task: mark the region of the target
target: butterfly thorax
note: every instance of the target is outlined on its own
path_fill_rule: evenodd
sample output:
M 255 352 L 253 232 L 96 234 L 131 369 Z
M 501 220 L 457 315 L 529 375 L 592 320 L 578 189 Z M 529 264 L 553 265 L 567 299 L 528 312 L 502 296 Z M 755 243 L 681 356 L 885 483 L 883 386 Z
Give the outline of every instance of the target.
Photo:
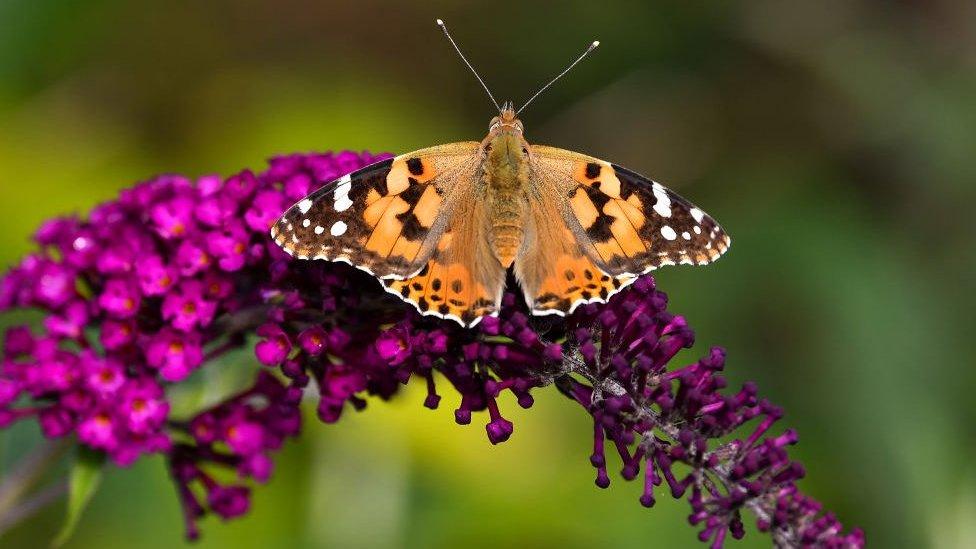
M 487 204 L 488 237 L 494 254 L 503 267 L 507 268 L 513 264 L 524 237 L 525 218 L 528 210 L 527 190 L 529 182 L 528 146 L 522 136 L 521 123 L 510 114 L 504 113 L 493 121 L 489 134 L 482 144 L 486 154 L 483 182 Z

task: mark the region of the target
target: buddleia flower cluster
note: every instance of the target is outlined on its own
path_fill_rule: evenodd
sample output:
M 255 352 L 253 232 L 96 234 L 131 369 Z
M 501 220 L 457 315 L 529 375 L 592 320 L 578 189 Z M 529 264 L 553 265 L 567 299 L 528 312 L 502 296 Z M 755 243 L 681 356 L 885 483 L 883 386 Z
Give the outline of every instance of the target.
M 651 507 L 662 492 L 688 500 L 699 538 L 719 548 L 728 537 L 741 538 L 745 511 L 781 546 L 862 547 L 861 530 L 845 531 L 839 521 L 796 488 L 805 471 L 786 452 L 797 440 L 796 432 L 773 430 L 783 411 L 759 397 L 752 383 L 731 391 L 722 376 L 726 352 L 715 347 L 691 365 L 672 366 L 676 352 L 692 346 L 695 337 L 683 318 L 667 312 L 667 299 L 646 276 L 604 305 L 586 304 L 566 318 L 531 317 L 516 293 L 505 293 L 502 312 L 469 330 L 451 322 L 423 316 L 384 291 L 374 278 L 342 264 L 292 260 L 271 241 L 267 231 L 286 208 L 334 178 L 389 156 L 347 152 L 332 154 L 298 154 L 273 158 L 261 174 L 244 171 L 229 177 L 163 175 L 138 184 L 83 217 L 58 218 L 45 223 L 34 235 L 38 248 L 0 279 L 0 308 L 40 310 L 40 321 L 6 330 L 0 367 L 0 428 L 21 421 L 35 421 L 48 439 L 67 439 L 123 468 L 148 454 L 165 455 L 189 539 L 199 537 L 198 521 L 209 513 L 228 519 L 248 513 L 253 486 L 273 478 L 274 453 L 302 430 L 300 408 L 306 400 L 322 422 L 333 423 L 372 400 L 393 398 L 406 383 L 422 383 L 428 388 L 424 406 L 437 409 L 444 391 L 460 394 L 457 424 L 483 423 L 489 444 L 506 442 L 515 429 L 497 402 L 501 393 L 512 393 L 521 407 L 531 408 L 535 390 L 558 390 L 593 417 L 593 463 L 598 487 L 608 487 L 613 453 L 624 479 L 637 481 L 640 504 Z M 198 382 L 193 373 L 250 348 L 260 365 L 246 389 L 202 410 L 176 414 L 171 398 L 175 391 Z

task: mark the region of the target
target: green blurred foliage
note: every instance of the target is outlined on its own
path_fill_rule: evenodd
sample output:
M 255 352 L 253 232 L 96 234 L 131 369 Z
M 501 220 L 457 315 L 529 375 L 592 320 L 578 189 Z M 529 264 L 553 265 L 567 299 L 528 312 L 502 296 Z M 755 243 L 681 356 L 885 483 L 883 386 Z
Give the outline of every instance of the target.
M 401 152 L 437 143 L 481 138 L 493 109 L 432 23 L 441 16 L 500 98 L 524 99 L 595 37 L 602 48 L 524 114 L 528 139 L 602 156 L 668 183 L 715 215 L 734 237 L 733 251 L 713 267 L 664 269 L 656 278 L 697 330 L 700 352 L 715 344 L 728 347 L 730 381 L 757 380 L 763 394 L 787 409 L 786 421 L 802 434 L 795 452 L 809 470 L 802 487 L 881 547 L 965 547 L 976 538 L 976 413 L 971 405 L 974 382 L 973 304 L 976 290 L 973 206 L 976 200 L 976 4 L 964 1 L 921 2 L 761 0 L 730 2 L 359 2 L 268 1 L 152 2 L 141 0 L 2 0 L 0 12 L 0 265 L 9 265 L 31 248 L 27 239 L 41 219 L 86 208 L 157 172 L 229 173 L 277 153 L 346 148 Z M 587 416 L 549 389 L 529 412 L 503 402 L 517 429 L 511 441 L 490 447 L 479 422 L 466 428 L 453 424 L 450 398 L 435 413 L 422 408 L 421 388 L 413 385 L 394 403 L 372 402 L 368 410 L 326 427 L 310 416 L 301 439 L 286 446 L 271 484 L 258 488 L 250 516 L 227 524 L 206 520 L 201 547 L 376 546 L 697 547 L 683 504 L 663 500 L 650 512 L 638 506 L 639 487 L 617 480 L 608 492 L 593 487 Z M 171 547 L 183 542 L 178 505 L 160 458 L 109 472 L 69 547 Z M 3 547 L 35 547 L 54 537 L 64 510 L 52 507 L 10 533 Z M 32 425 L 0 433 L 0 466 L 5 468 L 39 438 Z M 750 534 L 741 546 L 768 546 L 768 539 Z M 245 357 L 220 369 L 252 367 Z

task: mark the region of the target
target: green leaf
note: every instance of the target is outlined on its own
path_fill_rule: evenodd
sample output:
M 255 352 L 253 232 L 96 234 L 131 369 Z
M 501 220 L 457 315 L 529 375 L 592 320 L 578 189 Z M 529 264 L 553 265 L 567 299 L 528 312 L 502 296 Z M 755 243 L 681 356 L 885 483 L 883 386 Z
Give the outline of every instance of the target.
M 52 547 L 56 548 L 64 545 L 71 537 L 77 525 L 81 515 L 93 496 L 100 483 L 106 456 L 103 452 L 92 450 L 79 444 L 69 475 L 69 489 L 65 522 L 57 536 L 52 543 Z

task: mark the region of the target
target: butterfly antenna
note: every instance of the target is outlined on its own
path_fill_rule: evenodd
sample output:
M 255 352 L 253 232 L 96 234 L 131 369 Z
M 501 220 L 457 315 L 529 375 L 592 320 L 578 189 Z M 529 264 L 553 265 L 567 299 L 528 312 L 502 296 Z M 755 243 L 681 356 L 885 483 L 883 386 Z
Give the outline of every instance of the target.
M 575 66 L 600 45 L 600 41 L 595 41 L 590 44 L 588 48 L 567 67 L 560 73 L 552 79 L 527 100 L 516 112 L 516 114 L 521 113 L 530 103 L 562 77 L 566 74 Z
M 480 76 L 463 54 L 454 40 L 449 33 L 445 23 L 440 19 L 436 19 L 436 23 L 441 29 L 456 51 L 463 61 L 471 71 L 482 86 L 493 103 L 496 108 L 500 111 L 502 111 L 488 87 Z

